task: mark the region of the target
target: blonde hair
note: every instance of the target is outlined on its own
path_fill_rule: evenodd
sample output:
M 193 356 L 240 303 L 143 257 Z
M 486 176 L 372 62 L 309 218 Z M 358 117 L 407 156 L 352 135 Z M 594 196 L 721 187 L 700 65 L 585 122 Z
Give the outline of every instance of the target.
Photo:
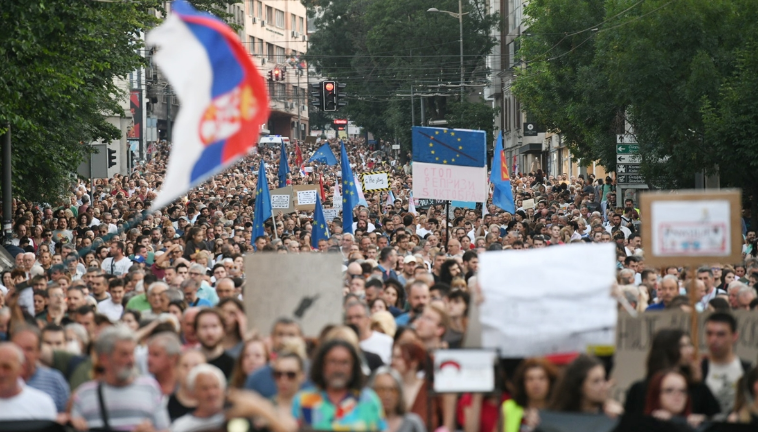
M 379 311 L 371 314 L 371 326 L 372 330 L 375 330 L 394 338 L 397 329 L 397 325 L 391 313 L 387 311 Z

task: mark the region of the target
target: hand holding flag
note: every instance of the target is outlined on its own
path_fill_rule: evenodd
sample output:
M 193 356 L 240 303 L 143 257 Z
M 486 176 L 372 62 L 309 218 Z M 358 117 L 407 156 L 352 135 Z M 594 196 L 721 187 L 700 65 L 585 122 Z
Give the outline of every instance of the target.
M 343 231 L 346 233 L 353 233 L 353 209 L 358 203 L 359 197 L 356 185 L 344 144 L 341 147 L 342 182 L 343 198 L 343 204 L 342 208 L 343 216 Z

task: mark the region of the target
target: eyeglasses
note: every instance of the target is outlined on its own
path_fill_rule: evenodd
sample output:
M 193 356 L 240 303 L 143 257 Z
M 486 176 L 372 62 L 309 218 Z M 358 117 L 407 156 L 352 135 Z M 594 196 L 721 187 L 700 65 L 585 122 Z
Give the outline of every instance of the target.
M 286 376 L 288 380 L 294 380 L 297 376 L 297 372 L 293 371 L 275 371 L 274 370 L 273 375 L 276 380 L 282 379 L 281 378 Z
M 194 272 L 189 272 L 189 275 L 192 276 L 198 276 L 202 275 L 202 273 Z

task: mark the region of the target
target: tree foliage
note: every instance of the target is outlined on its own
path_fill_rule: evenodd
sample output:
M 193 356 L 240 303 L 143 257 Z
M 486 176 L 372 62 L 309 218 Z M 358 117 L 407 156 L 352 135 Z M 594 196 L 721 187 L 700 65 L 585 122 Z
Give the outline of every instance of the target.
M 409 97 L 399 97 L 398 94 L 410 95 L 412 85 L 415 92 L 430 92 L 428 86 L 442 84 L 460 84 L 460 70 L 459 29 L 457 19 L 441 13 L 427 13 L 428 8 L 458 12 L 458 2 L 454 0 L 333 0 L 320 10 L 307 58 L 321 75 L 347 84 L 349 105 L 339 111 L 380 138 L 392 140 L 397 136 L 406 147 L 410 144 L 411 102 Z M 498 16 L 487 14 L 487 1 L 473 0 L 464 4 L 463 34 L 465 83 L 479 82 L 487 77 L 484 59 L 496 42 L 488 34 L 499 22 Z M 446 119 L 449 97 L 427 97 L 426 102 L 426 119 Z M 420 102 L 417 96 L 415 103 L 416 125 L 420 124 Z M 450 91 L 455 99 L 458 91 L 456 87 Z
M 159 23 L 156 12 L 160 12 L 164 2 L 157 0 L 127 3 L 107 3 L 90 0 L 4 0 L 0 9 L 0 96 L 0 133 L 4 133 L 7 122 L 11 124 L 13 143 L 13 184 L 14 196 L 37 201 L 55 202 L 65 194 L 74 177 L 77 166 L 90 151 L 88 143 L 101 139 L 108 141 L 120 138 L 121 132 L 105 120 L 110 115 L 123 115 L 119 102 L 126 96 L 118 81 L 145 64 L 143 36 L 146 31 Z M 199 9 L 212 11 L 225 16 L 227 4 L 232 4 L 232 0 L 192 0 Z
M 749 53 L 756 38 L 756 8 L 748 0 L 632 0 L 612 1 L 532 0 L 525 9 L 529 27 L 521 42 L 520 56 L 523 61 L 513 89 L 527 110 L 554 131 L 563 133 L 576 156 L 599 161 L 610 170 L 615 169 L 615 133 L 624 133 L 627 123 L 634 130 L 643 158 L 643 172 L 654 185 L 665 187 L 692 186 L 695 172 L 720 173 L 725 183 L 745 187 L 752 181 L 751 166 L 744 157 L 758 151 L 750 140 L 740 140 L 745 150 L 735 157 L 734 143 L 749 130 L 745 120 L 756 106 L 752 100 L 745 99 L 737 106 L 735 97 L 747 98 Z M 726 117 L 732 108 L 743 114 L 735 120 Z

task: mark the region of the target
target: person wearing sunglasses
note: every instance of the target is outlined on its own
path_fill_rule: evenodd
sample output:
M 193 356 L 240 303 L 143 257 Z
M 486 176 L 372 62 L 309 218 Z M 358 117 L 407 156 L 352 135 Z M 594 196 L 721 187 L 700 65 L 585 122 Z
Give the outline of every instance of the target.
M 305 380 L 304 365 L 303 359 L 299 354 L 292 350 L 286 350 L 280 353 L 276 360 L 272 363 L 273 375 L 277 390 L 277 394 L 271 398 L 277 409 L 277 414 L 284 417 L 292 417 L 292 403 L 296 394 L 300 389 Z

